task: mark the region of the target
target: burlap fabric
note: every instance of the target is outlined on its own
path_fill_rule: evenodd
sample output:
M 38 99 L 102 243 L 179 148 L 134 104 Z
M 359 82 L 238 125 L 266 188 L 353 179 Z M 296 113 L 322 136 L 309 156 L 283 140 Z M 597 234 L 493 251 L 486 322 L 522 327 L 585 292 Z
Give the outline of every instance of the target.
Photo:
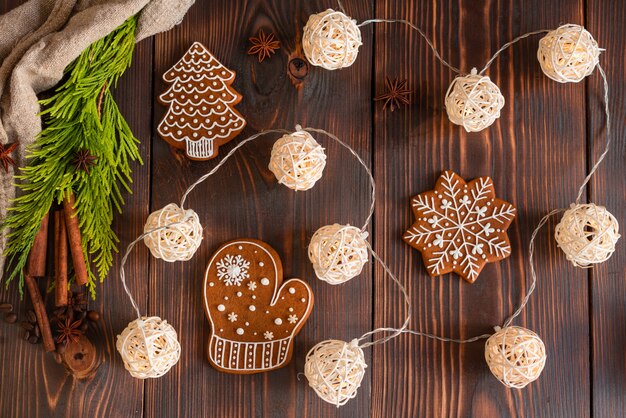
M 0 144 L 19 142 L 15 158 L 19 167 L 25 163 L 24 155 L 27 146 L 33 142 L 41 129 L 41 120 L 37 115 L 40 111 L 37 94 L 54 86 L 61 80 L 65 67 L 93 42 L 107 35 L 131 16 L 140 13 L 137 34 L 137 41 L 169 29 L 181 21 L 194 0 L 30 0 L 0 17 Z M 7 174 L 0 169 L 0 218 L 4 219 L 11 199 L 15 194 L 12 168 Z M 2 231 L 0 238 L 0 253 L 4 252 L 7 231 Z M 0 256 L 0 272 L 4 272 L 4 257 Z

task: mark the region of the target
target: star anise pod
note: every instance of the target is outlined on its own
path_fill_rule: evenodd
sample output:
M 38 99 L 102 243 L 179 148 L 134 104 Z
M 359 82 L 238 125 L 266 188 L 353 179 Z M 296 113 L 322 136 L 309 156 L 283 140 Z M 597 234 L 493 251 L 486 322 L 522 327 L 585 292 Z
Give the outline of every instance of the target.
M 249 38 L 249 40 L 252 44 L 248 51 L 248 55 L 257 55 L 259 62 L 262 62 L 265 58 L 269 58 L 271 54 L 274 54 L 276 49 L 280 48 L 280 42 L 276 40 L 273 32 L 266 36 L 262 29 L 261 29 L 256 37 Z
M 59 344 L 64 344 L 70 341 L 77 342 L 80 336 L 83 334 L 80 328 L 82 323 L 81 319 L 72 322 L 70 318 L 66 318 L 65 321 L 58 321 L 58 334 L 55 341 Z
M 386 77 L 385 85 L 387 92 L 374 98 L 375 101 L 384 100 L 384 104 L 383 109 L 386 109 L 388 105 L 391 112 L 403 105 L 407 105 L 410 104 L 409 95 L 413 92 L 407 88 L 407 80 L 399 81 L 396 77 L 393 81 L 388 77 Z
M 19 143 L 13 143 L 9 144 L 0 144 L 0 161 L 6 173 L 8 173 L 9 169 L 9 166 L 16 166 L 16 163 L 10 155 L 17 147 Z
M 80 170 L 85 171 L 88 175 L 91 167 L 95 166 L 98 157 L 91 154 L 89 150 L 85 149 L 81 149 L 76 152 L 71 162 L 74 166 L 76 170 Z

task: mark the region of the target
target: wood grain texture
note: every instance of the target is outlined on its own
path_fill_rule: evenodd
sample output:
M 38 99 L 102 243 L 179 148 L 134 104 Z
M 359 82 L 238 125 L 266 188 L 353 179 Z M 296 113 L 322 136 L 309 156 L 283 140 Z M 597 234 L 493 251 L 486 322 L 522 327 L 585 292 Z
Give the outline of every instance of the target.
M 343 416 L 365 416 L 370 412 L 369 379 L 364 382 L 362 395 L 347 409 L 339 410 L 323 402 L 309 389 L 305 379 L 298 380 L 297 373 L 303 370 L 305 353 L 318 341 L 328 338 L 352 339 L 371 328 L 371 275 L 368 271 L 346 286 L 334 287 L 316 279 L 306 253 L 308 242 L 317 228 L 335 222 L 361 224 L 367 215 L 368 189 L 366 177 L 346 152 L 326 138 L 318 138 L 330 156 L 325 176 L 312 191 L 296 193 L 278 184 L 267 167 L 272 144 L 279 135 L 270 135 L 247 145 L 213 177 L 194 190 L 187 205 L 197 211 L 204 226 L 204 242 L 191 262 L 170 264 L 158 261 L 151 262 L 150 311 L 168 319 L 179 332 L 183 352 L 179 365 L 163 378 L 146 382 L 146 417 L 207 415 L 224 417 Z M 294 129 L 295 124 L 323 128 L 338 135 L 358 150 L 364 158 L 370 159 L 370 88 L 350 88 L 370 85 L 371 49 L 364 49 L 357 65 L 345 71 L 332 73 L 312 67 L 306 78 L 295 84 L 288 74 L 289 60 L 304 57 L 300 47 L 301 29 L 310 14 L 324 8 L 323 4 L 309 1 L 289 2 L 225 0 L 194 4 L 183 23 L 168 33 L 156 37 L 155 73 L 159 77 L 176 62 L 193 41 L 200 41 L 226 66 L 238 74 L 232 86 L 245 97 L 237 107 L 247 120 L 248 126 L 239 137 L 222 147 L 220 152 L 224 155 L 240 140 L 259 130 L 274 128 Z M 205 352 L 209 335 L 208 323 L 203 311 L 202 284 L 208 259 L 222 243 L 237 238 L 257 238 L 272 246 L 282 258 L 285 278 L 300 277 L 312 286 L 316 302 L 309 320 L 295 341 L 294 357 L 289 365 L 275 372 L 246 376 L 237 376 L 217 372 L 207 363 Z M 153 145 L 152 210 L 178 200 L 191 182 L 215 166 L 216 162 L 194 163 L 178 158 L 160 138 L 155 138 Z M 273 32 L 282 45 L 276 55 L 262 63 L 247 54 L 248 40 L 262 28 L 266 33 Z M 358 17 L 372 14 L 372 6 L 357 0 L 347 3 Z M 166 85 L 157 77 L 155 84 L 155 95 L 163 91 Z M 165 108 L 156 106 L 155 121 L 160 120 Z M 371 45 L 370 30 L 365 30 L 365 42 Z M 163 393 L 180 394 L 170 400 Z
M 623 284 L 626 273 L 626 250 L 623 237 L 610 260 L 589 270 L 591 321 L 592 414 L 596 417 L 609 417 L 626 416 L 626 400 L 623 395 L 626 385 L 626 358 L 624 351 L 626 336 L 621 327 L 626 319 L 626 289 Z M 590 201 L 606 207 L 620 222 L 623 236 L 626 217 L 626 209 L 624 187 L 624 176 L 626 117 L 625 99 L 626 95 L 626 63 L 624 59 L 626 40 L 621 28 L 626 18 L 626 11 L 623 6 L 601 1 L 593 0 L 587 2 L 586 25 L 601 47 L 606 49 L 600 57 L 600 63 L 606 72 L 610 90 L 611 127 L 613 139 L 612 150 L 592 181 L 587 194 Z M 588 168 L 603 151 L 606 139 L 606 121 L 604 109 L 602 80 L 599 73 L 595 73 L 586 80 L 587 96 L 587 108 Z
M 388 113 L 376 107 L 374 140 L 375 174 L 381 187 L 375 225 L 375 248 L 405 282 L 415 306 L 411 327 L 442 336 L 464 338 L 489 332 L 511 313 L 524 295 L 528 284 L 527 249 L 531 232 L 542 215 L 555 207 L 564 207 L 572 201 L 585 171 L 585 89 L 580 85 L 562 86 L 544 77 L 536 59 L 537 37 L 521 42 L 495 62 L 487 73 L 501 90 L 507 101 L 501 117 L 492 127 L 480 133 L 468 133 L 448 121 L 443 100 L 453 75 L 438 63 L 417 34 L 399 26 L 376 26 L 375 80 L 377 93 L 382 90 L 385 75 L 407 78 L 414 91 L 414 105 L 403 111 Z M 545 229 L 539 236 L 537 244 L 538 289 L 527 308 L 515 323 L 535 330 L 546 344 L 549 360 L 540 380 L 521 391 L 507 389 L 492 376 L 484 361 L 484 341 L 462 345 L 436 342 L 407 335 L 373 351 L 373 416 L 475 417 L 496 416 L 579 416 L 589 410 L 588 311 L 586 272 L 569 267 Z M 440 172 L 450 168 L 469 180 L 484 175 L 492 176 L 497 196 L 518 206 L 518 217 L 508 231 L 514 254 L 503 262 L 488 265 L 472 286 L 453 274 L 431 279 L 424 269 L 419 253 L 400 240 L 401 235 L 413 222 L 408 199 L 415 194 L 432 189 Z M 377 1 L 377 17 L 404 18 L 416 23 L 431 36 L 444 57 L 467 73 L 475 66 L 480 68 L 502 44 L 522 33 L 545 27 L 555 27 L 564 21 L 582 22 L 582 3 L 559 1 L 547 5 L 543 2 L 491 1 L 478 3 L 470 1 L 411 2 Z M 377 268 L 375 286 L 375 326 L 400 325 L 405 311 L 398 308 L 401 298 Z
M 267 167 L 272 144 L 279 135 L 273 134 L 246 145 L 223 168 L 191 193 L 186 206 L 197 211 L 204 228 L 204 242 L 191 262 L 168 263 L 152 258 L 141 244 L 129 258 L 127 278 L 143 312 L 164 318 L 177 329 L 183 350 L 180 363 L 161 379 L 141 381 L 129 377 L 115 349 L 115 337 L 135 317 L 117 276 L 118 263 L 99 289 L 99 298 L 89 306 L 103 313 L 98 338 L 91 338 L 99 351 L 100 368 L 90 380 L 75 381 L 40 348 L 20 339 L 19 327 L 0 323 L 0 362 L 4 372 L 0 389 L 0 416 L 23 417 L 412 417 L 614 417 L 626 415 L 625 334 L 618 328 L 626 316 L 624 283 L 626 252 L 621 241 L 612 260 L 589 271 L 573 268 L 552 240 L 555 218 L 538 234 L 536 263 L 539 281 L 535 295 L 515 324 L 535 330 L 546 344 L 549 359 L 540 379 L 522 390 L 508 390 L 493 377 L 484 362 L 484 341 L 463 345 L 402 336 L 387 344 L 365 350 L 368 367 L 359 395 L 340 410 L 320 400 L 299 375 L 308 349 L 321 340 L 335 338 L 350 341 L 377 326 L 401 326 L 405 313 L 400 295 L 381 268 L 368 266 L 360 277 L 335 287 L 316 279 L 305 249 L 317 228 L 336 222 L 360 225 L 367 213 L 369 190 L 365 173 L 345 150 L 319 134 L 316 139 L 326 148 L 328 162 L 324 178 L 310 191 L 297 193 L 277 184 Z M 167 87 L 160 77 L 196 41 L 200 41 L 225 65 L 237 73 L 233 87 L 245 97 L 237 108 L 249 122 L 245 132 L 219 150 L 223 156 L 245 137 L 268 128 L 292 129 L 296 124 L 325 129 L 352 145 L 373 168 L 378 188 L 376 212 L 370 232 L 372 245 L 406 286 L 414 305 L 411 328 L 452 337 L 467 337 L 487 332 L 506 318 L 521 300 L 529 283 L 528 244 L 533 228 L 547 211 L 573 203 L 580 182 L 605 143 L 600 77 L 596 73 L 582 83 L 561 85 L 544 76 L 535 57 L 539 35 L 520 42 L 497 59 L 487 73 L 500 88 L 507 101 L 500 120 L 484 132 L 470 134 L 448 122 L 443 99 L 454 74 L 438 63 L 419 35 L 401 25 L 378 24 L 362 27 L 363 43 L 357 61 L 351 68 L 331 72 L 312 66 L 304 79 L 295 79 L 288 72 L 290 59 L 302 58 L 301 31 L 309 15 L 337 5 L 334 1 L 198 0 L 179 27 L 138 44 L 133 65 L 114 94 L 140 143 L 144 166 L 134 166 L 134 183 L 122 215 L 116 215 L 115 228 L 123 248 L 140 233 L 148 213 L 179 200 L 188 185 L 216 165 L 217 161 L 190 163 L 156 135 L 156 127 L 166 109 L 155 98 Z M 626 79 L 624 9 L 615 2 L 596 0 L 490 0 L 479 2 L 468 0 L 342 0 L 347 13 L 359 21 L 377 17 L 409 19 L 425 30 L 445 58 L 465 71 L 482 66 L 502 44 L 522 33 L 567 23 L 585 24 L 606 51 L 600 56 L 610 81 L 615 148 L 589 187 L 589 199 L 608 208 L 620 221 L 626 220 L 624 161 Z M 208 259 L 223 242 L 244 237 L 262 239 L 281 255 L 285 278 L 298 277 L 310 283 L 316 298 L 313 312 L 296 341 L 292 364 L 276 372 L 245 376 L 221 374 L 208 365 L 205 353 L 209 331 L 202 300 L 202 282 Z M 498 197 L 516 204 L 519 214 L 508 232 L 514 254 L 503 262 L 488 265 L 473 286 L 453 275 L 430 279 L 417 252 L 401 241 L 401 233 L 413 223 L 408 199 L 433 187 L 441 171 L 452 168 L 467 180 L 484 175 L 492 176 Z M 384 76 L 406 78 L 414 91 L 411 105 L 391 113 L 371 99 L 384 91 Z M 282 48 L 262 63 L 247 54 L 248 40 L 260 30 L 274 32 Z M 14 285 L 0 288 L 0 302 L 11 301 L 22 317 L 30 302 L 20 302 Z M 0 0 L 0 13 L 24 1 Z
M 80 417 L 143 416 L 143 382 L 132 378 L 124 369 L 122 362 L 115 348 L 115 338 L 133 318 L 134 313 L 129 303 L 122 303 L 126 298 L 118 276 L 120 257 L 116 257 L 110 275 L 98 288 L 97 301 L 89 300 L 89 308 L 101 312 L 101 320 L 94 331 L 90 331 L 90 338 L 96 348 L 100 366 L 94 375 L 84 380 L 76 380 L 67 373 L 63 367 L 55 362 L 51 354 L 44 354 L 41 345 L 31 345 L 21 339 L 21 328 L 3 323 L 0 336 L 0 357 L 3 370 L 3 383 L 0 392 L 0 416 L 23 417 Z M 133 195 L 123 194 L 126 201 L 122 214 L 115 214 L 114 229 L 124 246 L 141 233 L 148 211 L 150 175 L 150 142 L 151 122 L 149 118 L 152 100 L 151 65 L 153 40 L 149 39 L 137 44 L 133 65 L 125 74 L 114 93 L 121 110 L 134 133 L 141 141 L 140 152 L 145 165 L 133 164 Z M 140 306 L 147 306 L 147 267 L 135 260 L 135 256 L 145 260 L 148 253 L 144 247 L 139 247 L 126 271 L 132 290 Z M 12 283 L 8 288 L 0 287 L 0 300 L 13 302 L 22 319 L 31 301 L 19 302 L 16 283 Z M 48 306 L 54 306 L 54 291 L 45 295 Z M 45 279 L 39 279 L 42 292 L 48 284 Z

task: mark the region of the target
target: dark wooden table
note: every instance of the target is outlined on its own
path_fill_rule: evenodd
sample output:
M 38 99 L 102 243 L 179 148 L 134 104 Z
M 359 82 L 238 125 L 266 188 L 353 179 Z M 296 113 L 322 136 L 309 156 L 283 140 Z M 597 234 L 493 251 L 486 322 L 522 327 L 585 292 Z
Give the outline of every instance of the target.
M 5 417 L 493 417 L 626 417 L 626 289 L 626 247 L 622 241 L 611 260 L 590 270 L 573 268 L 551 238 L 554 220 L 539 235 L 537 246 L 538 289 L 516 324 L 537 331 L 547 346 L 548 362 L 540 379 L 523 390 L 508 390 L 491 375 L 483 359 L 483 342 L 461 345 L 404 336 L 366 351 L 367 373 L 357 397 L 339 410 L 319 399 L 298 374 L 303 370 L 305 353 L 317 342 L 330 338 L 349 340 L 377 326 L 400 326 L 403 315 L 400 296 L 380 267 L 367 267 L 361 276 L 339 287 L 316 280 L 305 250 L 316 228 L 334 222 L 360 224 L 367 213 L 369 190 L 365 173 L 342 148 L 320 137 L 329 157 L 324 179 L 311 191 L 295 193 L 277 184 L 266 166 L 275 135 L 251 143 L 192 195 L 187 204 L 199 213 L 205 232 L 204 243 L 191 262 L 170 264 L 151 258 L 143 245 L 131 256 L 127 276 L 144 312 L 166 318 L 178 331 L 183 350 L 180 362 L 162 379 L 137 381 L 125 371 L 114 346 L 115 337 L 134 316 L 114 272 L 98 288 L 99 298 L 89 305 L 103 313 L 98 346 L 101 365 L 92 380 L 76 382 L 40 348 L 20 340 L 18 326 L 0 326 L 0 416 Z M 605 142 L 601 82 L 597 72 L 580 84 L 558 84 L 543 75 L 536 59 L 538 36 L 521 42 L 496 61 L 487 74 L 499 85 L 507 101 L 500 120 L 484 132 L 469 134 L 448 121 L 442 99 L 454 75 L 439 64 L 419 36 L 400 25 L 373 25 L 363 28 L 363 45 L 354 66 L 337 72 L 314 68 L 299 82 L 288 76 L 289 60 L 303 57 L 300 39 L 308 15 L 337 5 L 332 1 L 294 1 L 198 0 L 179 27 L 138 44 L 134 64 L 121 81 L 115 96 L 140 142 L 144 166 L 134 166 L 133 193 L 114 225 L 124 247 L 140 233 L 148 213 L 178 200 L 187 186 L 217 162 L 191 163 L 178 157 L 155 132 L 164 110 L 155 99 L 166 87 L 160 77 L 194 41 L 201 41 L 228 67 L 238 72 L 234 87 L 245 96 L 238 108 L 249 123 L 240 139 L 266 128 L 292 128 L 298 123 L 331 131 L 350 144 L 370 163 L 379 188 L 370 242 L 407 287 L 414 306 L 412 328 L 458 338 L 487 332 L 512 311 L 528 286 L 527 246 L 534 226 L 546 211 L 573 203 L 579 185 Z M 623 224 L 626 220 L 625 191 L 626 8 L 618 1 L 596 0 L 429 1 L 343 0 L 347 12 L 359 21 L 375 17 L 406 18 L 423 28 L 447 59 L 466 71 L 485 62 L 498 47 L 519 34 L 571 22 L 585 25 L 605 50 L 600 59 L 609 77 L 615 141 L 614 149 L 589 186 L 587 199 L 606 206 Z M 249 376 L 226 375 L 213 369 L 204 358 L 209 329 L 203 310 L 202 281 L 207 260 L 221 243 L 239 237 L 255 237 L 270 243 L 282 256 L 286 275 L 307 279 L 316 294 L 316 308 L 296 341 L 294 361 L 279 371 Z M 473 286 L 453 275 L 429 279 L 418 253 L 399 239 L 412 220 L 408 198 L 431 188 L 443 169 L 453 169 L 466 178 L 491 175 L 499 197 L 516 204 L 520 213 L 509 231 L 514 253 L 506 261 L 488 265 Z M 384 76 L 406 78 L 414 91 L 411 106 L 389 113 L 371 99 L 384 90 Z M 274 57 L 260 64 L 246 53 L 249 39 L 261 28 L 275 32 L 283 47 Z M 0 293 L 23 313 L 29 302 L 19 302 L 13 284 Z M 1 0 L 2 13 L 22 2 L 18 0 Z M 237 139 L 221 149 L 223 154 L 237 144 Z

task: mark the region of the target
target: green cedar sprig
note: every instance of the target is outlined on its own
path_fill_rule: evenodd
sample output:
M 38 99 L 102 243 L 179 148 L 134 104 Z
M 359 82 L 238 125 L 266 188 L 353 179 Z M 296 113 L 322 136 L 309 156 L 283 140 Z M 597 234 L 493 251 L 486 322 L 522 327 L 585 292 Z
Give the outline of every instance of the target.
M 22 194 L 14 200 L 2 227 L 10 229 L 5 255 L 12 269 L 6 283 L 19 276 L 19 292 L 23 292 L 23 270 L 42 220 L 55 201 L 60 203 L 71 190 L 77 195 L 75 207 L 81 230 L 83 250 L 88 267 L 89 277 L 88 285 L 91 295 L 95 297 L 96 276 L 101 280 L 109 273 L 119 240 L 111 228 L 114 207 L 119 213 L 124 202 L 121 192 L 122 188 L 130 192 L 131 174 L 130 161 L 141 160 L 137 146 L 138 142 L 119 110 L 111 93 L 119 78 L 131 64 L 135 41 L 136 17 L 132 17 L 110 34 L 92 44 L 66 68 L 66 80 L 50 99 L 40 101 L 43 108 L 42 115 L 45 127 L 29 150 L 28 163 L 16 177 Z M 84 148 L 97 158 L 96 165 L 87 172 L 76 169 L 72 162 L 75 153 Z

